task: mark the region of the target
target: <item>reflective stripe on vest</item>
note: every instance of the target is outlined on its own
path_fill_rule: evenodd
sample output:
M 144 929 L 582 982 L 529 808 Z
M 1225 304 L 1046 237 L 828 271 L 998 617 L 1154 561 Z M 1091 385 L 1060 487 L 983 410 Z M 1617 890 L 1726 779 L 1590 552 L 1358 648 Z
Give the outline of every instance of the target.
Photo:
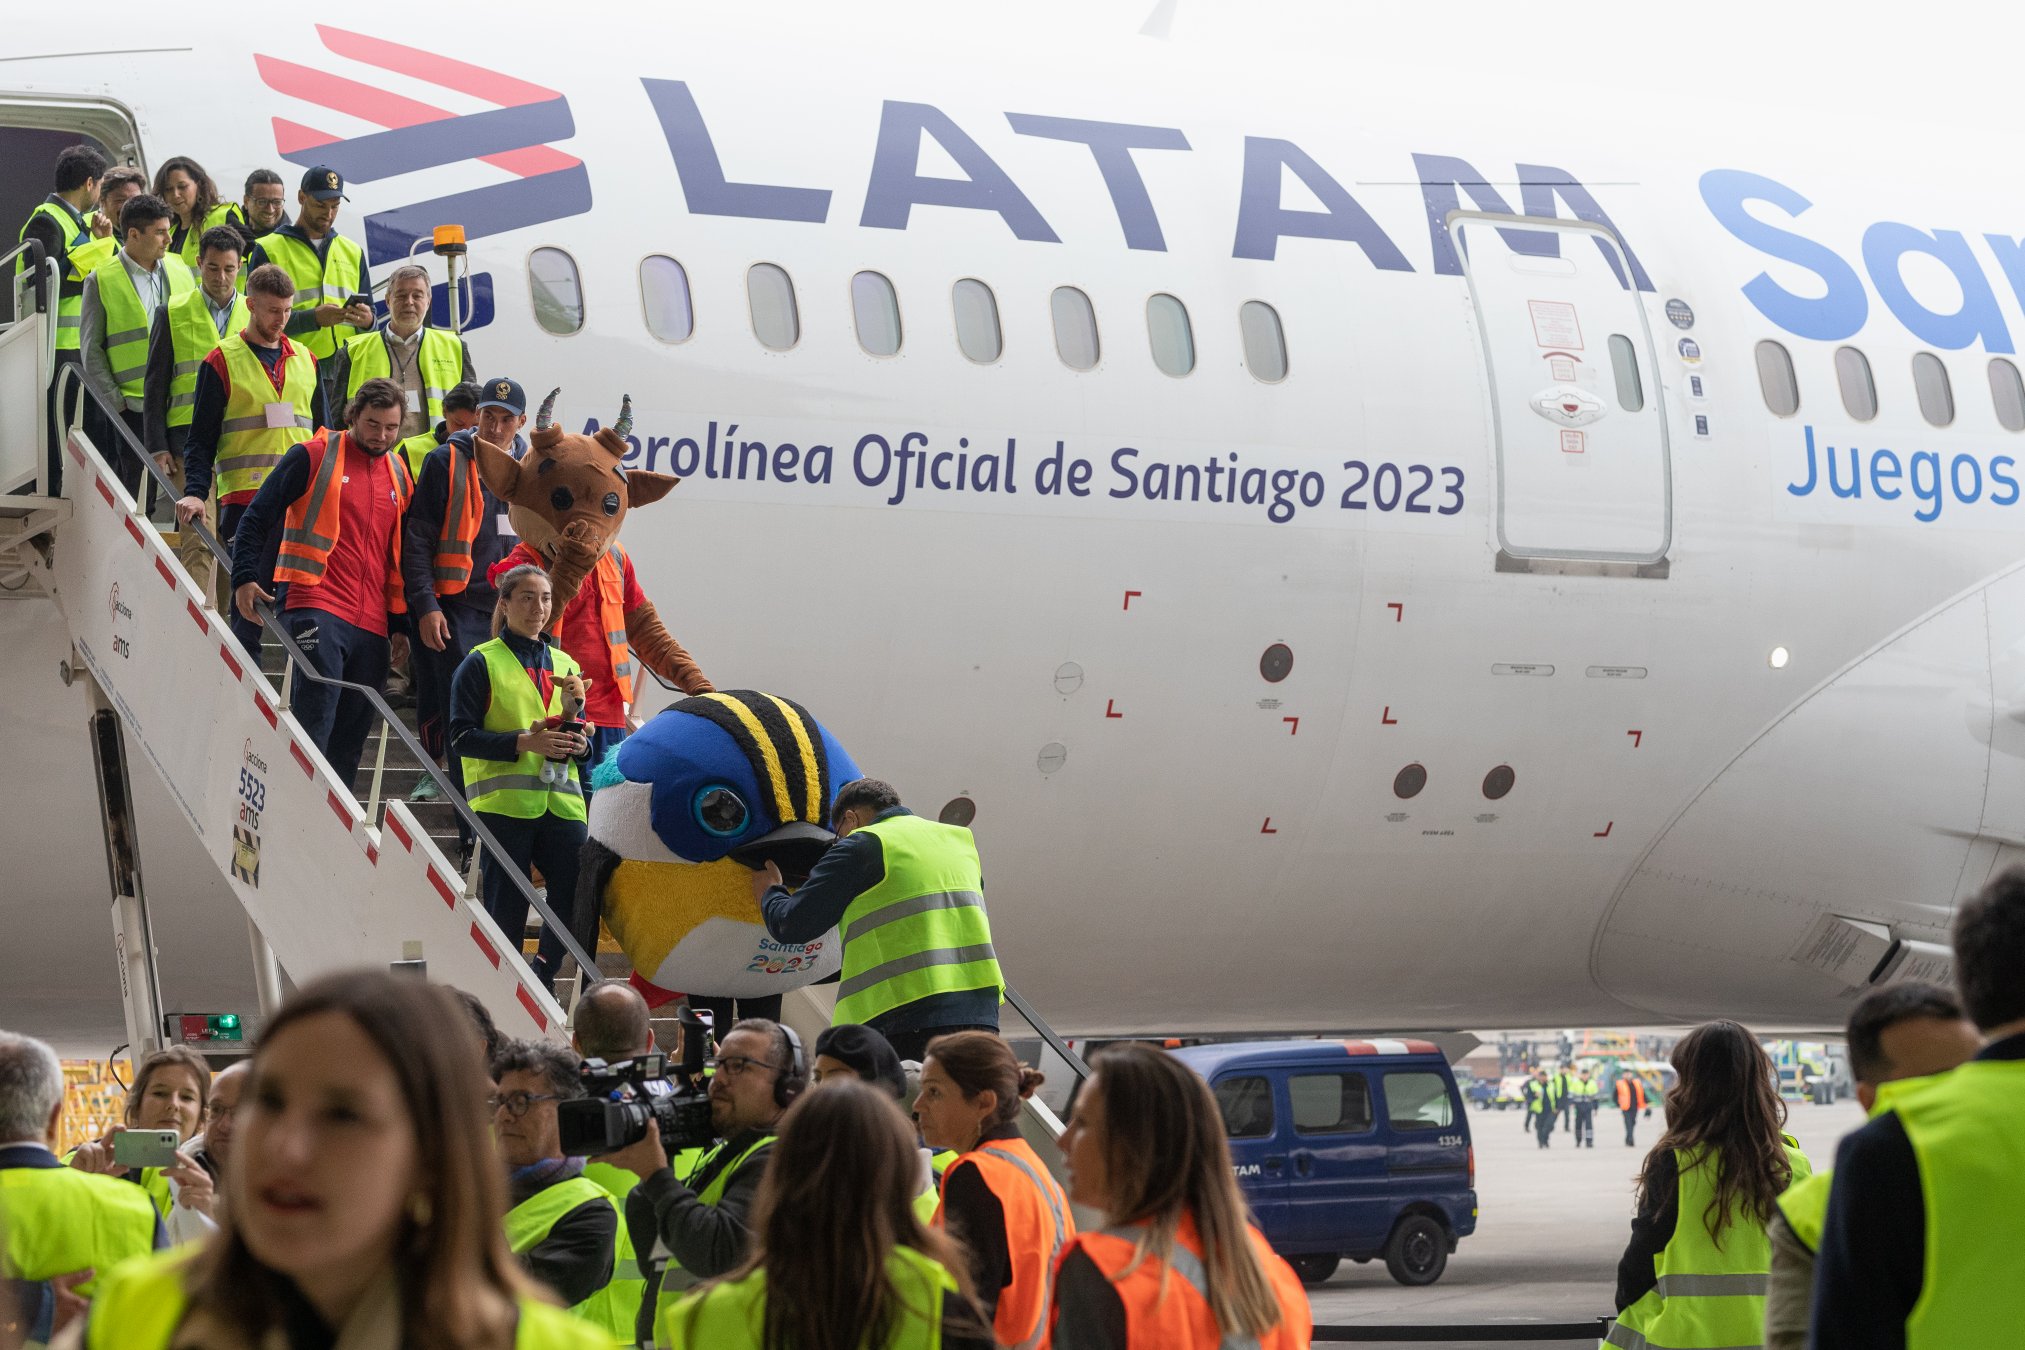
M 1920 1295 L 1904 1327 L 1908 1350 L 2015 1344 L 2025 1315 L 2025 1288 L 2018 1279 L 2019 1253 L 2025 1250 L 2025 1142 L 2018 1123 L 2025 1115 L 2025 1060 L 1978 1059 L 1962 1065 L 1891 1103 L 1912 1145 L 1925 1202 L 1925 1255 Z
M 432 564 L 435 589 L 438 595 L 454 595 L 468 589 L 472 571 L 475 543 L 484 507 L 484 492 L 475 464 L 475 437 L 467 454 L 464 447 L 452 445 L 448 457 L 446 506 Z
M 116 254 L 95 269 L 100 303 L 104 316 L 104 346 L 113 377 L 123 398 L 142 398 L 152 317 L 142 302 L 121 256 Z M 173 303 L 196 286 L 187 268 L 171 257 L 165 257 L 156 265 L 167 287 L 166 303 Z
M 568 1311 L 600 1327 L 622 1341 L 631 1342 L 637 1313 L 646 1291 L 625 1219 L 612 1195 L 597 1183 L 582 1175 L 551 1185 L 518 1204 L 505 1215 L 504 1225 L 509 1245 L 516 1255 L 525 1254 L 545 1241 L 558 1221 L 581 1206 L 595 1203 L 610 1206 L 617 1219 L 611 1279 L 601 1288 Z
M 278 393 L 267 367 L 248 345 L 241 332 L 219 343 L 230 386 L 214 456 L 215 488 L 220 497 L 257 490 L 291 445 L 310 439 L 313 428 L 311 403 L 316 391 L 315 362 L 308 352 L 283 337 L 283 385 Z M 290 403 L 294 413 L 293 426 L 269 429 L 265 423 L 268 403 Z
M 1001 1204 L 1006 1226 L 1006 1244 L 1011 1267 L 1011 1281 L 1001 1293 L 993 1318 L 997 1341 L 1016 1350 L 1035 1350 L 1046 1338 L 1053 1273 L 1061 1249 L 1075 1231 L 1066 1200 L 1029 1146 L 1022 1141 L 990 1141 L 958 1161 L 971 1161 Z M 992 1160 L 1011 1166 L 1022 1180 L 1014 1181 L 992 1164 Z M 1047 1233 L 1033 1231 L 1041 1222 L 1047 1223 Z M 1038 1195 L 1043 1203 L 1034 1205 L 1032 1196 Z
M 624 574 L 629 558 L 622 545 L 614 543 L 600 559 L 595 569 L 595 577 L 601 624 L 609 652 L 615 686 L 622 704 L 631 704 L 635 670 L 626 629 L 624 602 Z
M 461 380 L 463 367 L 461 343 L 451 332 L 424 326 L 416 357 L 425 405 L 423 410 L 431 426 L 442 419 L 442 401 L 447 392 Z M 348 376 L 345 397 L 349 402 L 368 378 L 390 378 L 390 352 L 382 331 L 376 328 L 356 335 L 344 343 L 348 358 Z
M 275 573 L 276 579 L 313 584 L 321 580 L 340 535 L 342 490 L 338 465 L 353 448 L 349 433 L 329 432 L 304 442 L 311 460 L 310 489 L 287 507 Z M 363 463 L 358 466 L 363 490 L 372 490 L 373 469 L 384 461 L 391 481 L 396 515 L 404 511 L 413 488 L 402 456 L 391 454 L 371 456 L 361 449 L 356 451 Z M 406 613 L 400 567 L 401 530 L 398 518 L 390 536 L 382 591 L 390 613 Z M 337 452 L 332 454 L 331 437 L 337 437 Z
M 652 1321 L 656 1344 L 665 1349 L 664 1331 L 667 1319 L 686 1291 L 698 1281 L 671 1260 L 664 1268 L 656 1295 L 655 1311 Z M 755 1141 L 715 1175 L 707 1186 L 696 1193 L 699 1203 L 714 1207 L 721 1201 L 730 1180 L 757 1151 L 775 1142 L 775 1136 L 767 1135 Z M 675 1171 L 693 1191 L 695 1181 L 730 1144 L 726 1141 L 695 1157 L 693 1168 Z
M 833 1022 L 866 1023 L 894 1009 L 936 994 L 1003 986 L 981 893 L 981 870 L 973 836 L 967 829 L 903 814 L 862 826 L 881 842 L 885 872 L 879 882 L 849 903 L 839 927 L 844 937 L 842 978 Z
M 37 205 L 23 225 L 16 243 L 26 243 L 29 224 L 38 216 L 46 216 L 56 224 L 60 237 L 66 240 L 66 251 L 71 271 L 68 278 L 59 273 L 57 293 L 53 298 L 57 329 L 54 345 L 57 351 L 77 351 L 80 345 L 82 303 L 81 282 L 102 260 L 107 250 L 97 250 L 89 254 L 83 252 L 93 241 L 88 224 L 80 225 L 58 204 L 45 200 Z M 25 252 L 17 261 L 17 276 L 27 276 L 29 265 Z M 109 238 L 101 243 L 113 245 Z
M 1656 1284 L 1621 1314 L 1602 1342 L 1626 1350 L 1729 1350 L 1763 1344 L 1766 1290 L 1771 1266 L 1771 1247 L 1762 1222 L 1754 1215 L 1730 1215 L 1720 1228 L 1720 1246 L 1710 1234 L 1704 1217 L 1715 1200 L 1720 1158 L 1715 1152 L 1676 1150 L 1678 1219 L 1673 1236 L 1653 1262 Z M 1790 1138 L 1785 1147 L 1795 1183 L 1809 1175 L 1812 1167 Z
M 576 763 L 568 762 L 564 782 L 543 781 L 543 770 L 550 765 L 544 756 L 531 749 L 511 761 L 492 761 L 463 756 L 461 760 L 467 800 L 474 810 L 521 819 L 537 819 L 549 813 L 566 820 L 585 821 L 586 810 Z M 553 668 L 550 692 L 545 706 L 521 661 L 500 637 L 476 646 L 466 659 L 480 661 L 487 669 L 491 692 L 482 728 L 489 732 L 525 731 L 536 721 L 562 713 L 563 679 L 581 673 L 577 662 L 557 646 L 548 647 Z
M 342 235 L 333 235 L 321 265 L 313 248 L 293 236 L 276 230 L 257 240 L 266 260 L 283 268 L 296 286 L 291 315 L 298 315 L 327 303 L 341 305 L 357 290 L 364 257 L 358 245 Z M 358 329 L 340 322 L 296 339 L 321 361 L 334 355 L 338 346 L 358 333 Z
M 6 1236 L 0 1247 L 0 1279 L 38 1282 L 88 1268 L 103 1276 L 123 1261 L 151 1252 L 158 1214 L 151 1195 L 127 1181 L 62 1166 L 0 1169 L 0 1229 Z M 78 1285 L 78 1292 L 88 1298 L 93 1292 L 93 1280 Z
M 241 333 L 251 316 L 244 300 L 235 294 L 223 336 L 217 330 L 208 298 L 201 285 L 172 301 L 168 308 L 168 327 L 174 353 L 167 422 L 170 427 L 187 426 L 192 422 L 198 369 L 204 359 L 227 337 Z
M 1173 1246 L 1166 1263 L 1139 1253 L 1139 1242 L 1147 1233 L 1146 1225 L 1119 1226 L 1076 1237 L 1065 1253 L 1080 1248 L 1107 1278 L 1124 1308 L 1128 1343 L 1177 1350 L 1291 1350 L 1308 1345 L 1313 1327 L 1306 1294 L 1286 1262 L 1274 1253 L 1258 1230 L 1247 1225 L 1247 1236 L 1280 1308 L 1280 1319 L 1258 1339 L 1224 1334 L 1216 1324 L 1198 1228 L 1192 1216 L 1185 1214 L 1176 1227 Z
M 659 1347 L 680 1347 L 684 1350 L 762 1350 L 767 1286 L 763 1268 L 734 1281 L 720 1283 L 662 1307 L 656 1318 L 655 1341 Z M 883 1342 L 867 1350 L 938 1350 L 942 1343 L 941 1321 L 945 1297 L 959 1287 L 951 1273 L 931 1258 L 906 1246 L 895 1246 L 888 1255 L 885 1268 L 887 1281 L 897 1296 L 894 1325 Z
M 186 1312 L 188 1299 L 183 1277 L 183 1266 L 197 1254 L 193 1247 L 128 1262 L 101 1280 L 84 1327 L 86 1350 L 168 1350 Z M 513 1350 L 611 1350 L 612 1340 L 604 1331 L 561 1310 L 530 1297 L 517 1300 L 519 1316 Z

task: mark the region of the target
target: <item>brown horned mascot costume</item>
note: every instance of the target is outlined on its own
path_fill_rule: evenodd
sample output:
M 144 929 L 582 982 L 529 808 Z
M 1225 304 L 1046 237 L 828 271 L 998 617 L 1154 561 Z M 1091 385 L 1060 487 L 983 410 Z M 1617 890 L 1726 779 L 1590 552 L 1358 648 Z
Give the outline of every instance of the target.
M 580 664 L 591 688 L 590 720 L 600 727 L 622 728 L 642 665 L 689 695 L 713 692 L 714 686 L 665 625 L 634 579 L 631 562 L 618 537 L 630 508 L 658 502 L 680 481 L 675 476 L 622 466 L 632 419 L 630 395 L 625 397 L 618 422 L 590 436 L 568 433 L 554 423 L 558 387 L 540 405 L 525 458 L 516 461 L 506 449 L 481 439 L 475 445 L 477 467 L 486 488 L 506 505 L 520 545 L 492 569 L 494 580 L 512 566 L 533 562 L 549 571 L 555 601 L 549 629 Z

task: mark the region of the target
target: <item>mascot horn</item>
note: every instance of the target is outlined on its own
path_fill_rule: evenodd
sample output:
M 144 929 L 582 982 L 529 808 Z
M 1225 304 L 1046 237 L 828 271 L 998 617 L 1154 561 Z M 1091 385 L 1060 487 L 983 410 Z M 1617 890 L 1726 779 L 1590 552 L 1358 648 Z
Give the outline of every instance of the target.
M 680 991 L 718 997 L 752 998 L 786 992 L 834 974 L 841 968 L 841 944 L 833 933 L 807 944 L 777 944 L 768 937 L 752 893 L 752 871 L 771 859 L 791 885 L 798 885 L 834 838 L 828 828 L 835 791 L 861 774 L 847 752 L 806 710 L 786 699 L 758 691 L 734 690 L 683 699 L 657 715 L 606 759 L 596 772 L 574 924 L 580 941 L 595 942 L 600 916 L 642 979 L 666 997 Z

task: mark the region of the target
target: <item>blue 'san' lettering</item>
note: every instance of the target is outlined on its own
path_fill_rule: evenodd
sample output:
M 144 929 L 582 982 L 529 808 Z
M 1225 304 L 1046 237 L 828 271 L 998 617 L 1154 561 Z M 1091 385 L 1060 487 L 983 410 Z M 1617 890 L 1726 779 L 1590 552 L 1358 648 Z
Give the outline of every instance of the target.
M 1774 180 L 1740 170 L 1713 170 L 1700 179 L 1701 196 L 1716 220 L 1740 241 L 1761 252 L 1811 271 L 1820 277 L 1826 293 L 1817 297 L 1795 295 L 1762 271 L 1742 288 L 1745 296 L 1770 321 L 1798 336 L 1824 341 L 1843 340 L 1859 331 L 1868 316 L 1868 297 L 1859 275 L 1833 249 L 1756 219 L 1745 210 L 1746 201 L 1765 201 L 1796 218 L 1812 206 L 1810 199 Z

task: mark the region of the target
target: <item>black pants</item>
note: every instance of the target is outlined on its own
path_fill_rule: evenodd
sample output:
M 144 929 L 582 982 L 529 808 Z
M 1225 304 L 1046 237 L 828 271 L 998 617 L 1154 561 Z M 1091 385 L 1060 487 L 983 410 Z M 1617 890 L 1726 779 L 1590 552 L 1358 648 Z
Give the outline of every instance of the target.
M 338 689 L 298 675 L 292 684 L 291 707 L 294 715 L 324 755 L 341 782 L 353 791 L 363 749 L 374 719 L 374 711 L 367 699 L 355 691 Z M 371 633 L 321 610 L 300 609 L 283 612 L 282 622 L 320 674 L 384 691 L 389 661 L 389 640 L 385 635 Z
M 99 416 L 102 433 L 93 439 L 107 462 L 113 466 L 120 481 L 134 498 L 143 515 L 149 514 L 156 494 L 151 478 L 145 471 L 141 457 L 125 439 L 105 424 L 106 419 Z M 118 417 L 136 440 L 145 443 L 145 428 L 142 414 L 122 409 Z
M 444 651 L 436 652 L 414 635 L 411 644 L 418 737 L 426 751 L 443 763 L 446 773 L 461 796 L 464 790 L 462 757 L 448 753 L 448 723 L 451 687 L 456 669 L 471 650 L 492 638 L 490 615 L 453 601 L 441 609 L 448 628 Z M 467 848 L 471 845 L 470 830 L 461 815 L 456 818 L 460 842 Z M 421 626 L 418 618 L 415 625 L 417 635 Z
M 1574 1102 L 1574 1146 L 1594 1148 L 1594 1117 L 1597 1103 L 1587 1100 Z
M 532 969 L 545 985 L 552 984 L 566 952 L 560 934 L 570 924 L 577 887 L 580 852 L 587 836 L 586 824 L 550 813 L 527 820 L 484 811 L 477 814 L 505 849 L 512 864 L 526 878 L 531 864 L 540 868 L 547 889 L 547 903 L 562 927 L 545 923 Z M 518 952 L 525 936 L 529 904 L 507 870 L 489 853 L 484 862 L 482 885 L 485 909 Z
M 969 1024 L 929 1027 L 891 1033 L 886 1036 L 900 1059 L 921 1062 L 925 1057 L 927 1046 L 937 1037 L 963 1031 L 983 1031 L 997 1034 L 997 1026 Z
M 1625 1136 L 1625 1143 L 1627 1147 L 1635 1147 L 1635 1129 L 1638 1116 L 1636 1107 L 1622 1110 Z
M 64 448 L 68 426 L 83 396 L 81 382 L 74 381 L 70 384 L 68 396 L 59 408 L 58 388 L 64 367 L 82 367 L 77 350 L 57 352 L 54 373 L 47 396 L 48 428 L 47 463 L 48 495 L 62 496 L 63 470 L 66 453 Z
M 1546 1110 L 1536 1115 L 1534 1123 L 1538 1148 L 1549 1148 L 1549 1140 L 1555 1126 L 1557 1113 L 1553 1110 Z
M 260 624 L 246 619 L 237 612 L 236 597 L 227 596 L 231 611 L 229 622 L 230 630 L 257 664 L 261 658 L 264 630 Z M 275 594 L 274 572 L 277 560 L 280 533 L 278 528 L 263 542 L 258 569 L 254 578 L 264 590 Z M 218 520 L 219 538 L 229 551 L 235 550 L 238 529 L 246 510 L 245 503 L 220 505 Z

